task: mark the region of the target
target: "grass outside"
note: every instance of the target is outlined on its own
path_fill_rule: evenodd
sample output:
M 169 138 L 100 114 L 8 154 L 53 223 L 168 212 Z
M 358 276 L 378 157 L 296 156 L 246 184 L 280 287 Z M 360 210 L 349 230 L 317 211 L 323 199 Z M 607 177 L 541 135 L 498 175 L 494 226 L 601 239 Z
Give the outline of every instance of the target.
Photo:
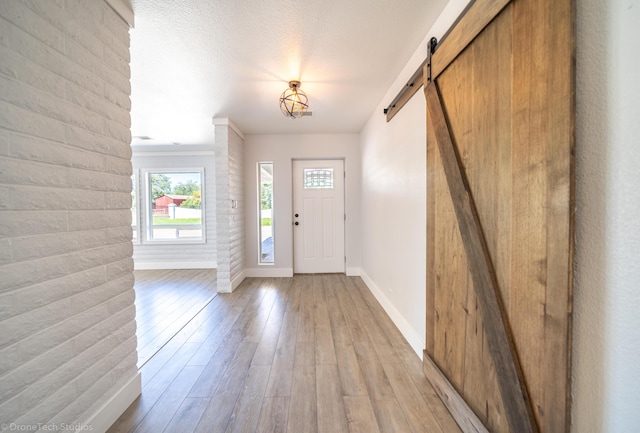
M 172 219 L 164 217 L 154 217 L 153 221 L 153 225 L 182 225 L 197 224 L 201 224 L 201 218 L 178 218 Z
M 262 218 L 261 221 L 261 225 L 264 226 L 271 226 L 272 224 L 272 219 L 270 218 Z

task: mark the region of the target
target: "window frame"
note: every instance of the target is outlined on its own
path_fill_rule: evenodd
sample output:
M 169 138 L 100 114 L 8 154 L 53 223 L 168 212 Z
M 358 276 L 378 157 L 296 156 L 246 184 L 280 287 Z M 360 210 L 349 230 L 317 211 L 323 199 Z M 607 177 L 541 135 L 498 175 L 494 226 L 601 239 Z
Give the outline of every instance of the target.
M 142 205 L 144 206 L 144 230 L 139 230 L 145 235 L 140 239 L 142 245 L 174 245 L 197 244 L 206 244 L 206 213 L 205 168 L 201 166 L 182 168 L 177 167 L 165 168 L 145 168 L 140 170 L 141 174 L 140 177 L 144 183 L 144 197 Z M 194 239 L 185 238 L 165 239 L 153 239 L 153 232 L 153 195 L 152 186 L 150 180 L 151 174 L 170 174 L 173 173 L 200 173 L 200 186 L 201 202 L 200 206 L 201 214 L 201 221 L 200 225 L 201 231 L 201 237 Z

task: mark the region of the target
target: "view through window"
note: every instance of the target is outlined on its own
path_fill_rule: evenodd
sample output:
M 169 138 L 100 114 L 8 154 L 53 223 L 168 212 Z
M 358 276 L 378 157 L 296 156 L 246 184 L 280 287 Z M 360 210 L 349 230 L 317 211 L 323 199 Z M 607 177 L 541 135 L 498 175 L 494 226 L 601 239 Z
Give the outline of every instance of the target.
M 203 208 L 203 169 L 198 170 L 172 171 L 147 171 L 146 176 L 147 196 L 148 200 L 147 211 L 147 241 L 204 241 Z
M 259 201 L 258 205 L 259 211 L 259 238 L 260 242 L 259 249 L 260 250 L 259 259 L 260 264 L 274 264 L 274 225 L 273 202 L 273 162 L 258 162 L 258 173 Z

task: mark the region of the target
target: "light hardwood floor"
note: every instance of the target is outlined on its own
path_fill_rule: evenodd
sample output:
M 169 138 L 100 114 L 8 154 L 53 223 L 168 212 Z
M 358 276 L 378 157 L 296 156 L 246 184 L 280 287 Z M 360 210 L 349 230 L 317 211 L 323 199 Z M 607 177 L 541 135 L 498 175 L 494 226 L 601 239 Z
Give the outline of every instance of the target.
M 135 298 L 138 347 L 138 367 L 142 366 L 202 310 L 216 295 L 216 269 L 202 269 L 200 270 L 138 270 L 134 271 L 135 279 Z
M 124 432 L 317 433 L 454 433 L 460 430 L 424 377 L 419 359 L 359 277 L 330 274 L 326 275 L 297 275 L 293 278 L 249 278 L 231 294 L 218 294 L 141 368 L 143 385 L 142 394 L 112 427 L 108 433 Z

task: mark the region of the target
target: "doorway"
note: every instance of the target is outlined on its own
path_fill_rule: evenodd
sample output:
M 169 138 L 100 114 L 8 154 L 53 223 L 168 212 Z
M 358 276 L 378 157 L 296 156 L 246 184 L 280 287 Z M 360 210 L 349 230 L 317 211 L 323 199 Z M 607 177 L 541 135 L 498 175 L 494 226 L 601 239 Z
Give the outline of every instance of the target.
M 293 232 L 294 248 L 293 261 L 294 273 L 345 273 L 345 245 L 344 160 L 294 160 L 292 169 L 293 207 Z

